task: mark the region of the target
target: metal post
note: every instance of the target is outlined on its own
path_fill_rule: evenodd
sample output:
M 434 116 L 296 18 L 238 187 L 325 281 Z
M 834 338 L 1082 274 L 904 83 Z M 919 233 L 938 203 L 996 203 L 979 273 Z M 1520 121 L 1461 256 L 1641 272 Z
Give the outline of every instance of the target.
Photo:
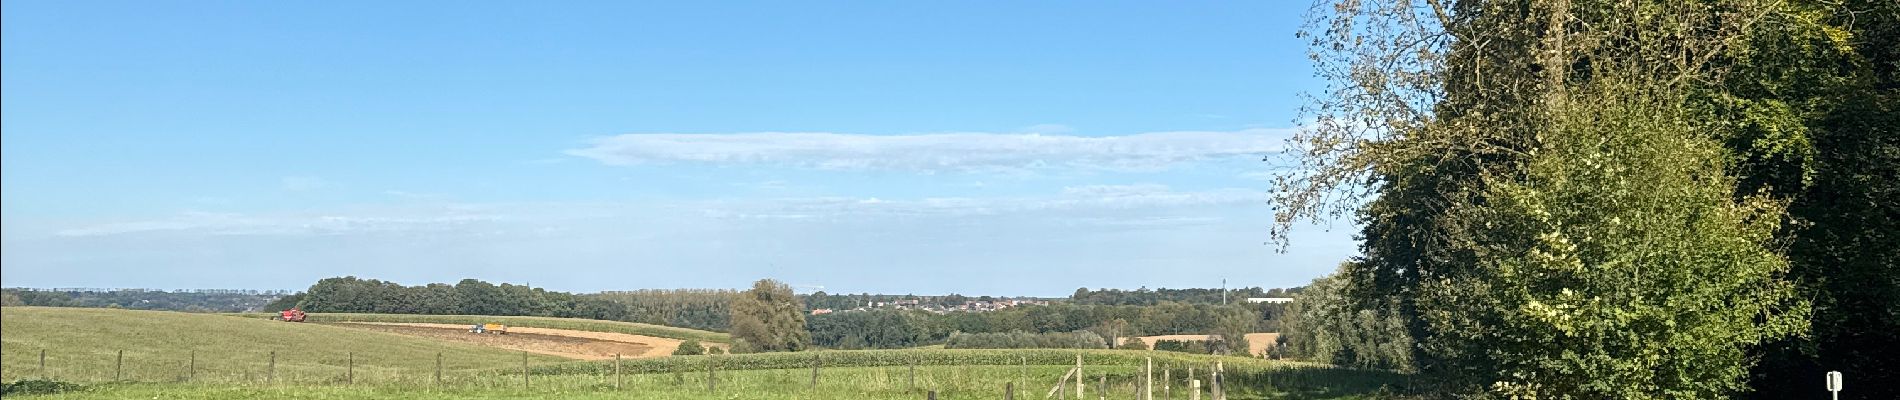
M 117 350 L 117 360 L 115 366 L 115 370 L 114 381 L 122 381 L 122 373 L 124 350 Z

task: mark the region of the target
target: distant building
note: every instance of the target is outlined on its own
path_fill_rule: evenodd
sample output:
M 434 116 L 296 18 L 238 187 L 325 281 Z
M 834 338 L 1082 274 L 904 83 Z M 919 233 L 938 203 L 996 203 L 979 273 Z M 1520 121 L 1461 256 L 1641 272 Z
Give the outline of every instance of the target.
M 829 314 L 835 311 L 828 308 L 822 308 L 820 309 L 815 309 L 811 311 L 810 315 L 820 315 Z
M 1268 303 L 1279 304 L 1290 303 L 1295 299 L 1287 297 L 1255 297 L 1253 298 L 1247 298 L 1244 300 L 1248 303 Z

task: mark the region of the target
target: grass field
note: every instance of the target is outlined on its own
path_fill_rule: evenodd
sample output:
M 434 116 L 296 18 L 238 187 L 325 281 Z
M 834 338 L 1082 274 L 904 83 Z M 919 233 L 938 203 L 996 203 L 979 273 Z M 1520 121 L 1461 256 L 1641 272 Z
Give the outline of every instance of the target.
M 368 381 L 393 379 L 399 376 L 433 376 L 436 354 L 443 353 L 443 369 L 453 371 L 490 368 L 521 363 L 521 353 L 476 346 L 321 325 L 292 323 L 209 314 L 102 309 L 23 307 L 0 308 L 0 380 L 8 381 L 45 376 L 67 381 L 98 382 L 113 380 L 120 350 L 124 351 L 123 371 L 118 380 L 175 381 L 188 374 L 195 351 L 197 381 L 228 382 L 260 381 L 271 378 L 282 381 L 323 381 L 342 377 L 354 356 L 357 378 Z M 563 360 L 555 357 L 529 356 L 530 363 L 545 363 Z M 270 377 L 271 352 L 276 351 L 276 376 Z M 46 370 L 39 370 L 39 351 L 46 350 Z
M 1133 399 L 1143 362 L 1154 359 L 1156 381 L 1167 375 L 1174 398 L 1185 399 L 1186 369 L 1192 367 L 1203 381 L 1214 362 L 1224 363 L 1228 393 L 1232 399 L 1295 398 L 1345 399 L 1386 397 L 1385 391 L 1406 378 L 1396 374 L 1338 369 L 1326 365 L 1164 352 L 1113 350 L 962 350 L 924 349 L 808 352 L 628 359 L 620 362 L 617 375 L 614 361 L 568 361 L 530 356 L 525 388 L 521 353 L 316 324 L 296 324 L 233 316 L 139 311 L 5 307 L 4 312 L 4 380 L 39 377 L 35 364 L 39 348 L 62 349 L 47 361 L 53 378 L 86 383 L 82 391 L 31 397 L 57 399 L 132 398 L 199 399 L 250 398 L 315 399 L 371 398 L 398 399 L 554 398 L 721 399 L 921 399 L 925 390 L 937 391 L 940 399 L 1001 399 L 1006 384 L 1016 384 L 1019 399 L 1041 398 L 1081 355 L 1091 400 L 1103 389 L 1097 383 L 1106 380 L 1109 398 Z M 199 380 L 179 383 L 184 355 L 198 350 Z M 113 383 L 111 374 L 116 347 L 128 348 L 125 376 Z M 262 379 L 270 349 L 279 349 L 276 380 L 267 383 Z M 441 385 L 433 380 L 435 353 L 448 353 Z M 345 355 L 353 350 L 356 358 L 355 380 L 345 383 Z M 820 365 L 816 387 L 812 382 L 813 364 Z M 708 367 L 712 367 L 714 388 L 708 391 Z M 1157 382 L 1156 395 L 1161 396 L 1163 382 Z
M 309 321 L 322 323 L 339 322 L 433 323 L 466 325 L 492 322 L 515 326 L 620 333 L 716 343 L 730 343 L 730 336 L 724 333 L 657 325 L 627 322 L 566 318 L 510 316 L 448 315 L 376 314 L 360 313 L 309 313 Z M 233 314 L 257 318 L 270 318 L 275 314 L 251 313 L 247 314 Z

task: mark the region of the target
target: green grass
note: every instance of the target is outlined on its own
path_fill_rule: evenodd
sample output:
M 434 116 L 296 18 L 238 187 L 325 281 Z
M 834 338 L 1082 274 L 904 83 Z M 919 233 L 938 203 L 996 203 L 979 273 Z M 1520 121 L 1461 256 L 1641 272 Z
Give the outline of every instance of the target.
M 197 399 L 258 398 L 287 399 L 500 399 L 504 398 L 639 399 L 920 399 L 924 390 L 936 390 L 942 399 L 1000 398 L 1006 384 L 1016 383 L 1020 399 L 1040 398 L 1081 355 L 1091 398 L 1102 389 L 1096 385 L 1105 377 L 1110 398 L 1132 399 L 1141 366 L 1152 357 L 1158 381 L 1170 370 L 1176 398 L 1185 399 L 1186 368 L 1194 367 L 1200 380 L 1217 360 L 1224 364 L 1230 399 L 1304 398 L 1345 399 L 1390 397 L 1387 389 L 1406 378 L 1392 373 L 1348 370 L 1317 364 L 1164 352 L 1116 350 L 994 350 L 922 349 L 806 352 L 629 359 L 619 363 L 621 387 L 615 388 L 615 364 L 610 361 L 563 361 L 550 357 L 530 356 L 527 388 L 523 388 L 521 353 L 316 324 L 295 324 L 247 317 L 124 310 L 8 307 L 0 310 L 0 327 L 4 327 L 4 380 L 40 377 L 35 364 L 39 348 L 52 348 L 48 373 L 57 379 L 87 383 L 82 391 L 22 398 L 73 399 L 136 398 Z M 188 350 L 198 350 L 199 378 L 191 383 L 179 382 Z M 117 348 L 127 348 L 126 377 L 112 383 L 112 361 Z M 269 350 L 279 350 L 276 380 L 263 382 Z M 346 352 L 356 353 L 355 383 L 344 382 Z M 447 354 L 442 384 L 433 381 L 435 353 Z M 707 392 L 707 366 L 715 367 L 716 391 Z M 822 365 L 818 386 L 811 386 L 813 361 Z M 914 388 L 909 374 L 914 363 L 916 374 Z
M 118 380 L 155 381 L 176 381 L 187 375 L 194 351 L 196 360 L 195 379 L 202 382 L 260 382 L 268 378 L 286 382 L 319 382 L 342 379 L 353 356 L 357 380 L 367 381 L 433 378 L 436 354 L 443 354 L 443 368 L 453 372 L 520 365 L 523 353 L 492 348 L 315 324 L 293 323 L 210 314 L 82 308 L 0 307 L 0 380 L 10 381 L 46 376 L 65 381 L 101 382 L 114 380 L 119 351 L 124 350 L 123 369 Z M 530 363 L 566 361 L 550 356 L 530 355 Z M 38 366 L 40 350 L 46 350 L 46 367 L 43 372 Z M 276 351 L 275 376 L 270 376 L 271 354 Z
M 685 340 L 692 339 L 704 342 L 729 343 L 731 338 L 725 333 L 649 324 L 615 321 L 568 318 L 514 316 L 442 315 L 382 314 L 360 313 L 309 313 L 309 322 L 371 322 L 472 324 L 493 322 L 516 326 L 632 334 Z M 240 315 L 258 318 L 269 318 L 276 314 L 249 313 Z
M 1040 399 L 1069 367 L 1065 366 L 923 366 L 916 369 L 915 387 L 910 382 L 908 366 L 822 368 L 818 386 L 811 386 L 811 369 L 718 371 L 715 390 L 708 392 L 704 371 L 623 375 L 621 389 L 614 388 L 612 375 L 578 374 L 574 375 L 534 376 L 524 390 L 518 377 L 495 376 L 480 383 L 438 388 L 422 385 L 276 385 L 114 384 L 91 387 L 84 391 L 32 398 L 61 399 L 149 398 L 186 399 L 268 398 L 275 399 L 502 399 L 507 398 L 630 399 L 922 399 L 924 391 L 937 391 L 940 399 L 1000 399 L 1007 384 L 1016 384 L 1018 399 Z M 1231 399 L 1361 399 L 1392 397 L 1377 386 L 1309 387 L 1307 382 L 1280 382 L 1273 385 L 1230 383 L 1228 394 Z M 1137 369 L 1132 366 L 1085 366 L 1089 372 L 1087 399 L 1097 398 L 1101 373 L 1107 372 L 1107 393 L 1111 399 L 1129 399 L 1134 397 Z M 1178 372 L 1168 384 L 1175 399 L 1187 399 L 1185 379 Z M 1338 378 L 1324 375 L 1303 377 L 1289 374 L 1280 377 L 1289 380 Z M 1162 396 L 1161 373 L 1157 371 L 1156 397 Z

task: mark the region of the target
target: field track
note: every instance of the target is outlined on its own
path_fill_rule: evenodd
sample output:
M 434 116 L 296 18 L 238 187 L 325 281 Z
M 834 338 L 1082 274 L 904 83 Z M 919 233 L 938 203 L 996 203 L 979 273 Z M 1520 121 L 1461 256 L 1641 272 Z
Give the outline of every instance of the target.
M 512 326 L 506 335 L 469 333 L 467 325 L 428 323 L 390 323 L 350 322 L 331 324 L 336 326 L 472 344 L 584 360 L 611 360 L 616 353 L 625 358 L 669 357 L 683 340 L 622 333 Z M 719 343 L 709 345 L 723 347 Z

